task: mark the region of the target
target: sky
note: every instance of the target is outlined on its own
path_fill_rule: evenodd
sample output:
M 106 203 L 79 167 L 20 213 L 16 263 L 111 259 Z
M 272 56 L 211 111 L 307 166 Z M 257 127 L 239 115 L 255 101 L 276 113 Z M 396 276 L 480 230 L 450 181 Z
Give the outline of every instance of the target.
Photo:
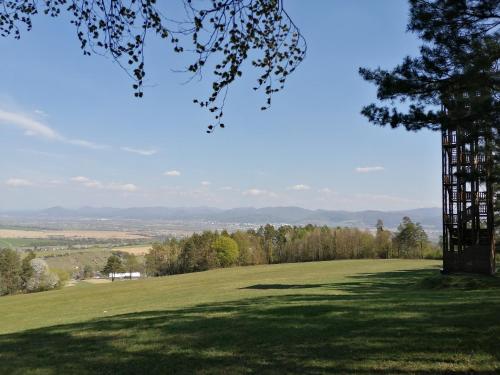
M 297 206 L 314 209 L 351 210 L 394 210 L 441 205 L 440 138 L 438 133 L 423 131 L 417 133 L 378 127 L 370 124 L 360 113 L 361 108 L 377 99 L 375 87 L 361 79 L 358 67 L 390 68 L 401 62 L 405 55 L 417 55 L 420 42 L 415 36 L 406 32 L 409 6 L 404 0 L 318 0 L 313 3 L 300 0 L 286 0 L 285 7 L 308 41 L 307 57 L 295 73 L 288 78 L 285 90 L 274 96 L 272 107 L 266 111 L 259 111 L 265 100 L 263 94 L 252 90 L 255 76 L 248 65 L 241 80 L 230 89 L 224 114 L 226 127 L 211 134 L 205 132 L 211 115 L 193 104 L 193 99 L 209 95 L 210 76 L 187 83 L 189 76 L 178 72 L 191 61 L 189 54 L 172 54 L 170 45 L 150 38 L 146 46 L 147 86 L 141 99 L 134 98 L 131 79 L 110 59 L 102 56 L 83 56 L 74 29 L 64 17 L 54 20 L 44 16 L 35 17 L 32 32 L 23 32 L 20 40 L 0 38 L 2 80 L 0 86 L 0 210 L 20 210 L 62 206 L 66 207 L 205 206 L 224 208 L 248 206 Z

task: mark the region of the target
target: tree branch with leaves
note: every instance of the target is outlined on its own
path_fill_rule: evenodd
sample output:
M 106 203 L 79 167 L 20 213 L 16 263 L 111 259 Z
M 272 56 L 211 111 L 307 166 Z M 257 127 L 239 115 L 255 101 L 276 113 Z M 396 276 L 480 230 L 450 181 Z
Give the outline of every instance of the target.
M 295 70 L 305 57 L 307 48 L 306 41 L 286 11 L 283 0 L 215 0 L 205 1 L 181 0 L 185 11 L 185 19 L 175 20 L 168 18 L 156 0 L 44 0 L 20 0 L 16 1 L 0 0 L 0 36 L 20 38 L 22 29 L 29 31 L 33 28 L 32 18 L 42 13 L 50 17 L 57 17 L 66 12 L 75 28 L 77 37 L 84 55 L 109 55 L 133 80 L 134 95 L 139 98 L 143 96 L 146 83 L 146 65 L 144 53 L 147 38 L 154 35 L 171 44 L 176 53 L 192 53 L 193 61 L 184 71 L 191 73 L 191 78 L 199 77 L 210 64 L 213 76 L 211 93 L 204 99 L 193 99 L 199 106 L 213 114 L 214 122 L 207 127 L 210 134 L 216 127 L 225 127 L 222 120 L 228 91 L 232 83 L 242 76 L 245 62 L 249 60 L 259 74 L 254 90 L 263 90 L 266 101 L 261 110 L 269 108 L 273 94 L 283 89 L 287 78 Z

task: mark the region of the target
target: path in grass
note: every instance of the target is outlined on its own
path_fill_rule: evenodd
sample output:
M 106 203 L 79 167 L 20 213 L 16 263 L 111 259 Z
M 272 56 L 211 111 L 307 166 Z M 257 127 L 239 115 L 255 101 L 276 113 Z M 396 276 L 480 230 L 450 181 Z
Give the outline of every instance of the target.
M 0 373 L 24 374 L 81 373 L 211 373 L 358 373 L 362 374 L 385 373 L 493 373 L 500 370 L 500 285 L 498 278 L 464 280 L 460 278 L 441 280 L 434 261 L 384 261 L 360 260 L 249 267 L 213 271 L 151 280 L 119 282 L 103 285 L 81 285 L 54 292 L 1 298 L 0 345 Z

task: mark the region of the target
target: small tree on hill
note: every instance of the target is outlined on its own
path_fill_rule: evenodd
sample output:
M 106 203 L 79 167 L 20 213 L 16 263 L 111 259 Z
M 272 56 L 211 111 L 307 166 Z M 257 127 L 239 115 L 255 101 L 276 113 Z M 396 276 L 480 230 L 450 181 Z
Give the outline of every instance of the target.
M 116 273 L 123 272 L 125 271 L 125 269 L 120 258 L 119 257 L 115 255 L 111 255 L 108 259 L 106 264 L 102 272 L 111 276 L 112 281 L 114 281 Z

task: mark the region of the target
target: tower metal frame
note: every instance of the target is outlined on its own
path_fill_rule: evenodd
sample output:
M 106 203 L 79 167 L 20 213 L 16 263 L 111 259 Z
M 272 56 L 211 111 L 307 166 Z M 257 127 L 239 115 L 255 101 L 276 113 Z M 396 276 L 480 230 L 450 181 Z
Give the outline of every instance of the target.
M 487 132 L 492 129 L 472 129 L 458 126 L 454 128 L 442 130 L 442 172 L 443 192 L 442 198 L 443 214 L 443 272 L 447 273 L 458 272 L 468 272 L 488 274 L 495 274 L 495 253 L 493 188 L 490 177 L 493 161 L 491 149 L 491 139 Z

